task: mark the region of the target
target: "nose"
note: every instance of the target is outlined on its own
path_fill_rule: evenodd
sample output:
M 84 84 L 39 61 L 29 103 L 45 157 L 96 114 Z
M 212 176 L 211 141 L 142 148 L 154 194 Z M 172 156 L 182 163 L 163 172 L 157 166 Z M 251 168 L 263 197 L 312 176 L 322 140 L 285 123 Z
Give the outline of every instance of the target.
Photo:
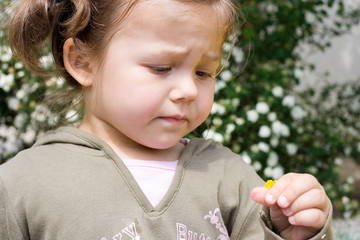
M 198 88 L 197 84 L 196 79 L 193 74 L 180 74 L 180 75 L 174 78 L 173 81 L 173 85 L 171 89 L 170 95 L 170 99 L 175 102 L 180 101 L 193 101 L 197 98 L 198 94 Z

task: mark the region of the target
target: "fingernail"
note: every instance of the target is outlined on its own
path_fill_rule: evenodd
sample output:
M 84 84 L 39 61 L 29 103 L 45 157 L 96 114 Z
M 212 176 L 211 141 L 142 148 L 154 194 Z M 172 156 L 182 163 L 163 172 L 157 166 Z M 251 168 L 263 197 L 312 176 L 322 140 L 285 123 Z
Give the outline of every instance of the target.
M 285 208 L 284 210 L 283 208 L 284 215 L 288 216 L 291 215 L 291 212 L 290 208 Z
M 267 195 L 265 198 L 268 203 L 274 203 L 275 200 L 273 196 L 271 195 Z
M 278 202 L 281 208 L 282 207 L 285 208 L 283 207 L 288 207 L 289 203 L 286 197 L 282 196 L 281 196 L 278 198 Z
M 289 223 L 293 225 L 295 225 L 295 218 L 296 217 L 292 216 L 288 218 Z

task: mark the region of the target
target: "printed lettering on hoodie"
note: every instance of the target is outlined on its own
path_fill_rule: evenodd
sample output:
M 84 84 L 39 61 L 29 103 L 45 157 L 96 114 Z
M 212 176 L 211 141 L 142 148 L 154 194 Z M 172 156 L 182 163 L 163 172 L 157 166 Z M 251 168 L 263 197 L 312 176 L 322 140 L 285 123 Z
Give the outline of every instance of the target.
M 129 240 L 127 239 L 136 240 L 141 240 L 140 237 L 137 232 L 135 223 L 132 223 L 126 227 L 120 232 L 115 235 L 110 239 L 113 240 Z M 104 237 L 100 239 L 103 240 L 108 240 L 108 239 Z

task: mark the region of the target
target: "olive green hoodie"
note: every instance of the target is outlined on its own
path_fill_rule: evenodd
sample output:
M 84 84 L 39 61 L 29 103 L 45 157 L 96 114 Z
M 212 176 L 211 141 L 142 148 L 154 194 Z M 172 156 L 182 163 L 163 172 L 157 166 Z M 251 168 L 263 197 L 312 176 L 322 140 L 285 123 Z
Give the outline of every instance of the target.
M 122 161 L 106 143 L 94 136 L 72 127 L 63 127 L 40 138 L 32 148 L 21 152 L 15 157 L 0 167 L 0 240 L 30 239 L 49 240 L 59 239 L 134 240 L 160 239 L 169 240 L 213 240 L 236 239 L 253 240 L 266 239 L 282 239 L 272 232 L 267 208 L 263 208 L 250 199 L 250 192 L 253 187 L 263 185 L 263 181 L 258 177 L 252 168 L 242 161 L 240 157 L 219 144 L 200 139 L 193 139 L 187 145 L 180 158 L 172 184 L 163 199 L 156 207 L 152 206 Z M 330 227 L 331 217 L 330 215 L 324 229 L 312 239 L 334 239 Z

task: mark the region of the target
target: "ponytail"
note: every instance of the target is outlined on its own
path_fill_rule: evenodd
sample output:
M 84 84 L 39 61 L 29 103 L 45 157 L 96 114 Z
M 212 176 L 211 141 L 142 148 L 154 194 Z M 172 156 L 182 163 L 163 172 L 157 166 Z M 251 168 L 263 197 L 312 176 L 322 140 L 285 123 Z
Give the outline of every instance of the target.
M 34 72 L 40 75 L 47 75 L 41 66 L 40 60 L 39 60 L 42 55 L 42 48 L 44 43 L 51 31 L 52 25 L 52 20 L 53 16 L 51 16 L 49 9 L 54 6 L 50 6 L 47 0 L 27 0 L 19 2 L 15 9 L 14 14 L 9 29 L 9 43 L 12 50 L 15 55 L 21 58 L 27 67 Z
M 64 69 L 62 49 L 64 43 L 67 38 L 76 38 L 89 24 L 91 16 L 91 10 L 89 0 L 65 0 L 61 1 L 53 0 L 23 0 L 18 2 L 13 15 L 9 28 L 9 44 L 14 54 L 22 59 L 26 66 L 35 73 L 41 76 L 49 76 L 49 73 L 44 69 L 40 60 L 44 53 L 44 45 L 50 40 L 52 52 L 56 65 L 60 73 L 71 86 L 75 84 Z

